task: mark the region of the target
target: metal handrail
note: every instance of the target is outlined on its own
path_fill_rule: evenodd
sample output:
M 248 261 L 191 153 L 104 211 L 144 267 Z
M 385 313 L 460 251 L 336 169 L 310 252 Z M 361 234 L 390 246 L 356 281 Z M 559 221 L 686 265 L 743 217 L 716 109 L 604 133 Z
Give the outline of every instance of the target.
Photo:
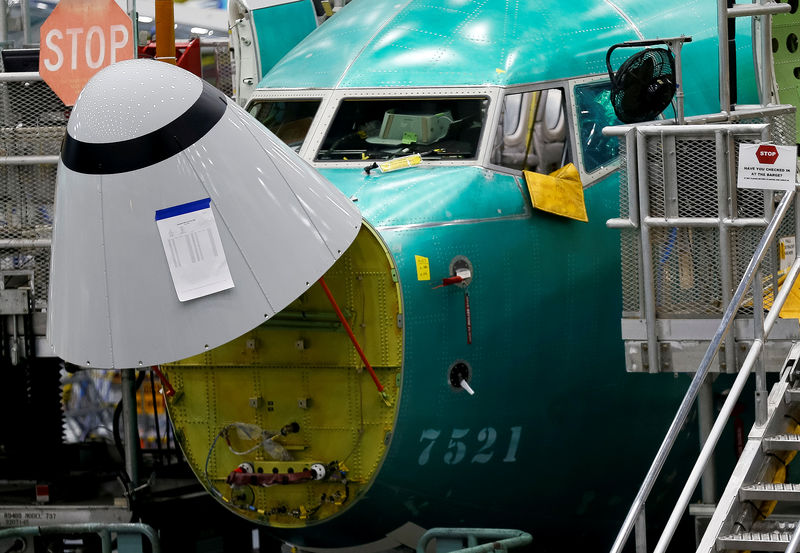
M 759 243 L 727 308 L 684 398 L 650 467 L 611 549 L 611 553 L 620 553 L 626 542 L 661 470 L 671 449 L 675 442 L 695 401 L 698 392 L 706 377 L 712 362 L 717 354 L 723 339 L 728 333 L 749 286 L 769 247 L 775 239 L 779 226 L 789 209 L 796 194 L 797 187 L 785 193 Z M 796 279 L 800 266 L 800 257 L 794 265 L 765 322 L 771 328 L 777 318 L 779 300 L 785 301 L 791 287 L 790 277 Z M 751 360 L 747 371 L 743 369 L 736 381 L 738 383 L 742 374 L 750 370 L 763 345 L 763 339 L 755 341 L 746 361 Z M 658 546 L 670 528 L 666 527 Z M 712 441 L 710 435 L 706 445 Z M 769 331 L 765 328 L 765 338 Z M 746 380 L 746 375 L 741 380 Z
M 461 539 L 467 539 L 468 547 L 463 549 L 455 550 L 452 553 L 489 553 L 493 551 L 506 551 L 511 548 L 520 547 L 531 543 L 532 539 L 531 535 L 523 531 L 507 529 L 461 528 L 431 528 L 419 539 L 416 550 L 417 553 L 425 553 L 428 543 L 432 540 L 438 538 Z M 491 540 L 491 543 L 477 545 L 477 539 Z
M 711 456 L 730 416 L 764 347 L 764 343 L 776 321 L 779 313 L 785 302 L 800 271 L 800 256 L 793 264 L 783 286 L 775 299 L 763 326 L 763 336 L 755 339 L 716 419 L 713 427 L 706 440 L 669 519 L 655 548 L 653 553 L 663 553 L 667 548 L 682 516 L 701 477 L 706 464 Z
M 785 553 L 797 553 L 800 542 L 800 520 L 798 520 L 796 524 L 795 529 L 789 543 L 785 549 Z
M 151 526 L 140 523 L 78 523 L 76 524 L 66 524 L 47 526 L 33 526 L 19 527 L 0 530 L 0 540 L 5 539 L 31 536 L 91 534 L 98 534 L 101 539 L 102 553 L 111 553 L 112 549 L 111 533 L 122 534 L 139 534 L 145 537 L 150 541 L 152 553 L 160 553 L 160 544 L 157 534 Z

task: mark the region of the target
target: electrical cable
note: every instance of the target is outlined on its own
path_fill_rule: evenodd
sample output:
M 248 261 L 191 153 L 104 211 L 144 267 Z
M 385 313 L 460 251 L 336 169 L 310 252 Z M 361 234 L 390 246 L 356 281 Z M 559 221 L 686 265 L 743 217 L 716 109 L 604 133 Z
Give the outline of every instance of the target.
M 765 515 L 763 511 L 751 500 L 746 500 L 744 503 L 750 506 L 756 511 L 757 515 L 761 517 L 762 521 L 766 519 L 768 515 Z
M 798 421 L 798 419 L 793 416 L 789 414 L 784 415 L 784 418 L 788 418 L 790 419 L 798 425 L 800 425 L 800 421 Z
M 764 455 L 767 457 L 771 457 L 779 461 L 784 467 L 788 466 L 788 463 L 782 458 L 776 454 L 771 452 L 769 452 Z
M 24 551 L 26 543 L 22 538 L 16 538 L 12 544 L 4 553 L 9 553 L 20 552 Z

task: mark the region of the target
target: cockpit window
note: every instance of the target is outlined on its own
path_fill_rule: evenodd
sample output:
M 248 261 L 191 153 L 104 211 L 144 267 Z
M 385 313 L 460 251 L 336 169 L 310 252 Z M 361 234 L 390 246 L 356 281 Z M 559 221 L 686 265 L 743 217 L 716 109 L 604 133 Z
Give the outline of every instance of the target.
M 428 160 L 472 159 L 476 157 L 479 140 L 489 101 L 484 97 L 429 98 L 407 99 L 347 99 L 342 102 L 321 147 L 316 159 L 320 161 L 341 161 L 371 159 L 386 159 L 416 153 Z
M 506 94 L 503 100 L 503 112 L 497 131 L 491 158 L 492 163 L 516 170 L 527 170 L 547 174 L 563 166 L 571 160 L 567 135 L 567 123 L 563 90 L 559 88 L 549 89 Z
M 610 83 L 607 79 L 598 82 L 576 85 L 573 90 L 578 120 L 578 133 L 584 169 L 588 174 L 614 161 L 618 154 L 618 138 L 611 136 L 603 136 L 602 127 L 621 124 L 615 113 L 610 100 Z
M 299 151 L 311 125 L 313 119 L 321 103 L 320 99 L 311 99 L 309 100 L 267 100 L 257 101 L 248 108 L 250 114 L 276 135 L 277 137 L 296 151 Z

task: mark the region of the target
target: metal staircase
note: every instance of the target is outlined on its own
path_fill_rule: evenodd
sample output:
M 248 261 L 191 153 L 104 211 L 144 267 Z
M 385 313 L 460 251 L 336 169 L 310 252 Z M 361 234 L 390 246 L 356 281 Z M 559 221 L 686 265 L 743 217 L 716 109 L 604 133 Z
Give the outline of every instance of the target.
M 702 477 L 703 505 L 693 505 L 693 512 L 712 512 L 697 551 L 796 551 L 800 542 L 800 485 L 786 481 L 786 467 L 800 449 L 800 349 L 798 320 L 778 317 L 800 272 L 800 258 L 783 258 L 785 247 L 800 238 L 800 209 L 796 188 L 780 192 L 737 188 L 738 145 L 748 143 L 796 144 L 794 107 L 768 105 L 732 110 L 721 91 L 721 113 L 687 119 L 678 124 L 669 121 L 604 129 L 605 134 L 620 136 L 621 214 L 607 225 L 621 230 L 623 298 L 622 332 L 625 345 L 628 372 L 694 372 L 693 379 L 610 551 L 620 553 L 635 529 L 636 553 L 647 553 L 644 507 L 669 453 L 697 400 L 702 448 L 653 552 L 665 553 Z M 751 374 L 755 374 L 755 425 L 722 497 L 716 499 L 713 478 L 713 452 Z M 711 383 L 714 371 L 737 374 L 717 419 L 712 421 Z M 767 394 L 767 372 L 779 373 L 779 382 Z M 721 21 L 737 15 L 720 7 Z M 762 89 L 762 100 L 770 96 Z
M 779 379 L 770 392 L 767 404 L 768 416 L 766 421 L 753 427 L 745 447 L 698 548 L 698 553 L 729 550 L 784 551 L 790 543 L 793 533 L 800 528 L 800 484 L 786 482 L 787 467 L 800 448 L 800 343 L 796 343 L 792 348 L 782 368 Z
M 702 477 L 702 503 L 690 506 L 689 512 L 708 520 L 699 539 L 698 553 L 726 551 L 783 551 L 795 553 L 800 549 L 800 484 L 787 479 L 788 467 L 800 450 L 800 330 L 796 317 L 780 321 L 780 313 L 800 273 L 800 256 L 782 256 L 800 237 L 800 204 L 797 199 L 798 186 L 780 193 L 737 188 L 738 147 L 745 142 L 796 145 L 794 107 L 769 104 L 778 94 L 772 75 L 770 15 L 787 11 L 783 4 L 762 0 L 746 5 L 718 0 L 720 113 L 681 121 L 607 128 L 604 134 L 620 136 L 621 214 L 607 225 L 621 230 L 623 302 L 622 330 L 628 372 L 694 372 L 694 377 L 610 551 L 621 553 L 631 534 L 635 534 L 636 553 L 646 553 L 645 504 L 670 451 L 697 400 L 702 449 L 655 547 L 653 553 L 665 553 Z M 754 48 L 757 52 L 761 106 L 750 109 L 732 109 L 729 78 L 728 25 L 735 17 L 755 17 Z M 755 374 L 755 423 L 721 498 L 715 498 L 713 453 L 717 443 L 751 374 Z M 737 374 L 716 420 L 712 421 L 711 372 Z M 778 373 L 778 381 L 767 394 L 767 372 Z
M 727 306 L 720 319 L 710 319 L 717 329 L 704 345 L 707 346 L 693 380 L 613 546 L 612 553 L 619 553 L 636 525 L 637 553 L 647 552 L 643 528 L 645 503 L 665 460 L 710 372 L 721 366 L 725 344 L 736 343 L 732 365 L 740 368 L 719 416 L 703 437 L 705 443 L 654 552 L 664 553 L 713 454 L 717 442 L 751 373 L 756 374 L 756 423 L 729 482 L 709 522 L 697 552 L 726 551 L 784 551 L 793 539 L 800 543 L 800 484 L 786 483 L 786 468 L 800 448 L 800 343 L 794 342 L 782 362 L 775 362 L 775 343 L 768 340 L 779 319 L 779 314 L 800 271 L 800 257 L 796 258 L 781 279 L 774 258 L 780 236 L 798 236 L 796 189 L 778 193 L 763 191 L 763 203 L 769 212 L 759 221 L 741 221 L 730 214 L 717 216 L 713 232 L 757 233 L 761 238 L 744 268 L 734 254 L 729 259 L 722 249 L 716 257 L 705 250 L 686 252 L 692 264 L 696 255 L 704 256 L 700 264 L 710 259 L 742 276 L 738 286 L 725 302 Z M 676 180 L 678 193 L 671 199 L 663 180 L 648 178 L 653 165 L 635 166 L 630 159 L 659 158 L 656 170 L 669 175 L 669 154 L 680 141 L 709 140 L 720 157 L 736 151 L 736 142 L 749 141 L 754 133 L 766 137 L 770 123 L 721 125 L 677 126 L 639 126 L 618 130 L 637 151 L 628 157 L 627 178 L 638 186 L 638 202 L 642 215 L 636 225 L 625 226 L 619 219 L 609 224 L 638 234 L 639 241 L 630 241 L 637 246 L 639 279 L 647 331 L 635 356 L 649 357 L 650 366 L 663 366 L 665 352 L 672 350 L 668 366 L 689 365 L 695 355 L 682 346 L 681 341 L 663 331 L 663 286 L 654 276 L 668 260 L 650 241 L 653 228 L 692 229 L 713 217 L 652 217 L 646 213 L 654 204 L 649 194 L 655 186 L 661 196 L 655 202 L 686 204 L 699 189 Z M 732 159 L 717 160 L 720 195 L 735 204 L 738 193 L 729 174 Z M 779 372 L 779 381 L 767 396 L 766 371 Z M 752 333 L 748 340 L 735 335 L 737 325 L 746 326 Z M 770 109 L 761 109 L 760 116 L 764 122 L 771 119 Z M 713 299 L 717 292 L 702 290 L 700 294 Z M 781 322 L 793 325 L 797 329 L 796 318 Z M 752 235 L 744 241 L 753 244 Z M 698 295 L 697 289 L 685 293 Z

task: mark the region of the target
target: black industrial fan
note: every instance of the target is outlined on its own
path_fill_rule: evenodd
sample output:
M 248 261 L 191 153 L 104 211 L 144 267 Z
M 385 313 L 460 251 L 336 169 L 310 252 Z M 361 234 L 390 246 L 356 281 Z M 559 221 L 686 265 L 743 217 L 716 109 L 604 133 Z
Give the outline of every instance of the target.
M 676 77 L 674 56 L 667 48 L 648 48 L 633 55 L 626 60 L 615 73 L 611 67 L 610 57 L 613 50 L 619 47 L 628 47 L 634 45 L 622 43 L 612 46 L 607 53 L 606 59 L 611 85 L 611 101 L 617 116 L 623 123 L 633 123 L 653 120 L 669 105 L 676 92 Z

